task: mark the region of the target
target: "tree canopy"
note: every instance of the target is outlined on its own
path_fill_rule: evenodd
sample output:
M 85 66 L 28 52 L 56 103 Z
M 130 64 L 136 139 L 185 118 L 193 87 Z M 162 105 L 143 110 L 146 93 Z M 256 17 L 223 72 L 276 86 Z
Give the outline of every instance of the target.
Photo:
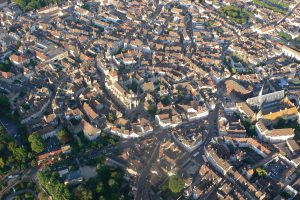
M 37 9 L 54 4 L 58 4 L 61 3 L 61 0 L 13 0 L 13 2 L 19 6 L 24 11 L 28 11 Z
M 69 190 L 64 184 L 60 182 L 58 174 L 49 172 L 50 171 L 45 171 L 43 172 L 38 172 L 37 176 L 40 184 L 47 190 L 54 200 L 67 200 L 71 199 L 71 195 Z
M 90 190 L 86 188 L 81 185 L 82 186 L 77 187 L 74 191 L 73 197 L 74 195 L 74 200 L 92 200 L 93 198 L 93 194 L 91 190 L 90 192 Z
M 12 65 L 10 61 L 11 60 L 6 59 L 8 60 L 3 61 L 5 62 L 0 62 L 0 71 L 9 72 L 11 69 L 11 65 Z
M 227 17 L 233 22 L 241 25 L 245 25 L 247 22 L 250 16 L 250 13 L 246 10 L 245 9 L 233 6 L 226 6 L 221 9 L 221 16 L 226 17 Z
M 266 170 L 261 168 L 257 168 L 255 171 L 256 174 L 260 177 L 266 177 L 267 175 L 267 171 Z
M 70 139 L 68 134 L 65 130 L 61 130 L 57 133 L 57 137 L 59 141 L 63 144 L 69 143 L 68 142 Z
M 184 187 L 184 183 L 183 179 L 176 175 L 174 175 L 170 177 L 169 180 L 169 188 L 173 193 L 177 193 L 181 192 Z
M 45 148 L 45 144 L 42 138 L 38 133 L 35 132 L 33 133 L 29 136 L 28 140 L 30 143 L 32 150 L 37 153 L 41 153 L 44 149 Z
M 124 184 L 123 174 L 121 170 L 104 164 L 104 160 L 100 160 L 98 165 L 97 166 L 97 177 L 89 179 L 85 184 L 79 186 L 74 190 L 72 199 L 88 200 L 93 199 L 121 199 L 117 197 L 119 197 L 124 195 L 128 195 L 129 190 L 126 191 L 122 188 L 121 190 L 121 186 L 123 182 Z
M 26 149 L 26 148 L 19 147 L 9 136 L 5 134 L 5 130 L 1 125 L 0 128 L 0 173 L 2 172 L 6 172 L 10 170 L 13 171 L 23 169 L 28 165 L 29 161 L 29 155 Z
M 8 97 L 2 94 L 0 94 L 0 114 L 8 114 L 9 111 L 10 113 L 10 103 L 8 98 L 6 98 Z

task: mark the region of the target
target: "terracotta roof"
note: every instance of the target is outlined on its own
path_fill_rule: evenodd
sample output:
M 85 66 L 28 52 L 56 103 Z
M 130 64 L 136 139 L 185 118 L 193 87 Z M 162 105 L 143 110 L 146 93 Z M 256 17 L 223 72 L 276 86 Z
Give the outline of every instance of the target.
M 265 135 L 272 136 L 283 136 L 294 135 L 295 133 L 294 134 L 294 129 L 290 128 L 286 128 L 282 129 L 277 129 L 269 130 L 269 132 Z
M 14 74 L 10 72 L 1 72 L 0 70 L 0 78 L 8 79 L 12 77 Z
M 83 108 L 88 115 L 94 120 L 99 116 L 90 106 L 89 104 L 85 103 L 83 104 Z

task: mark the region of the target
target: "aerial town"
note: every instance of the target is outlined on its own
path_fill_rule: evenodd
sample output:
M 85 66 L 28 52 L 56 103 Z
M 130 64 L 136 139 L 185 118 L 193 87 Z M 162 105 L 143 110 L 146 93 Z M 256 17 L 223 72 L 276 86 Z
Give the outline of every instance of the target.
M 0 0 L 0 199 L 8 200 L 227 200 L 300 200 L 300 0 L 68 0 Z

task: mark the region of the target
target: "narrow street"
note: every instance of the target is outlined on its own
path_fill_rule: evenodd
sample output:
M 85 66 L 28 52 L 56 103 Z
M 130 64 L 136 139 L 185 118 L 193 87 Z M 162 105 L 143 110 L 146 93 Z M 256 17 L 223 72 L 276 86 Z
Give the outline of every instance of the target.
M 157 158 L 159 150 L 160 144 L 160 142 L 158 142 L 155 147 L 152 153 L 151 157 L 148 162 L 138 179 L 137 184 L 137 189 L 136 193 L 135 200 L 140 200 L 144 194 L 144 192 L 147 192 L 148 188 L 146 185 L 149 186 L 146 182 L 147 177 L 149 173 L 153 163 Z

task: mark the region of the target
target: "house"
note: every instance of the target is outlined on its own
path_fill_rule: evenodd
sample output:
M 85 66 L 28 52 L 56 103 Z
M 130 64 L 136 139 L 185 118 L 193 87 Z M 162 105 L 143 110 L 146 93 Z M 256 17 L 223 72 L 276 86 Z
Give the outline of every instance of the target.
M 24 64 L 29 63 L 30 60 L 26 57 L 23 55 L 18 55 L 14 54 L 10 56 L 9 59 L 14 65 L 18 66 L 22 66 Z
M 9 72 L 4 72 L 0 71 L 0 80 L 4 81 L 8 83 L 12 83 L 15 79 L 16 81 L 16 77 L 13 73 Z
M 143 84 L 143 88 L 144 92 L 148 91 L 149 92 L 153 92 L 155 88 L 153 82 L 147 82 Z
M 63 180 L 64 178 L 64 184 L 67 185 L 76 185 L 82 183 L 84 179 L 82 175 L 81 176 L 81 171 L 79 170 L 75 170 L 77 171 L 72 171 L 64 175 Z
M 100 136 L 101 132 L 101 130 L 96 127 L 95 127 L 88 122 L 84 120 L 81 121 L 81 122 L 83 129 L 84 136 L 89 140 L 94 140 Z
M 90 120 L 94 122 L 98 119 L 99 115 L 92 109 L 88 103 L 84 102 L 83 105 L 83 109 L 85 113 L 86 113 Z
M 69 145 L 64 145 L 66 146 L 62 146 L 60 149 L 45 153 L 42 154 L 37 157 L 38 166 L 47 165 L 53 163 L 57 157 L 61 154 L 66 154 L 71 152 L 71 149 Z
M 208 148 L 204 148 L 205 152 L 205 155 L 210 164 L 212 164 L 216 169 L 216 170 L 220 172 L 221 174 L 226 175 L 232 167 L 227 161 L 218 156 L 213 148 L 209 145 Z
M 254 121 L 256 118 L 256 113 L 249 107 L 247 103 L 243 102 L 239 103 L 236 103 L 236 107 L 239 114 L 240 113 L 242 117 L 242 118 L 246 119 L 245 118 L 251 119 L 249 120 Z
M 292 140 L 287 140 L 286 142 L 287 146 L 294 156 L 295 155 L 296 155 L 300 153 L 300 147 L 299 145 L 295 140 L 291 139 Z

